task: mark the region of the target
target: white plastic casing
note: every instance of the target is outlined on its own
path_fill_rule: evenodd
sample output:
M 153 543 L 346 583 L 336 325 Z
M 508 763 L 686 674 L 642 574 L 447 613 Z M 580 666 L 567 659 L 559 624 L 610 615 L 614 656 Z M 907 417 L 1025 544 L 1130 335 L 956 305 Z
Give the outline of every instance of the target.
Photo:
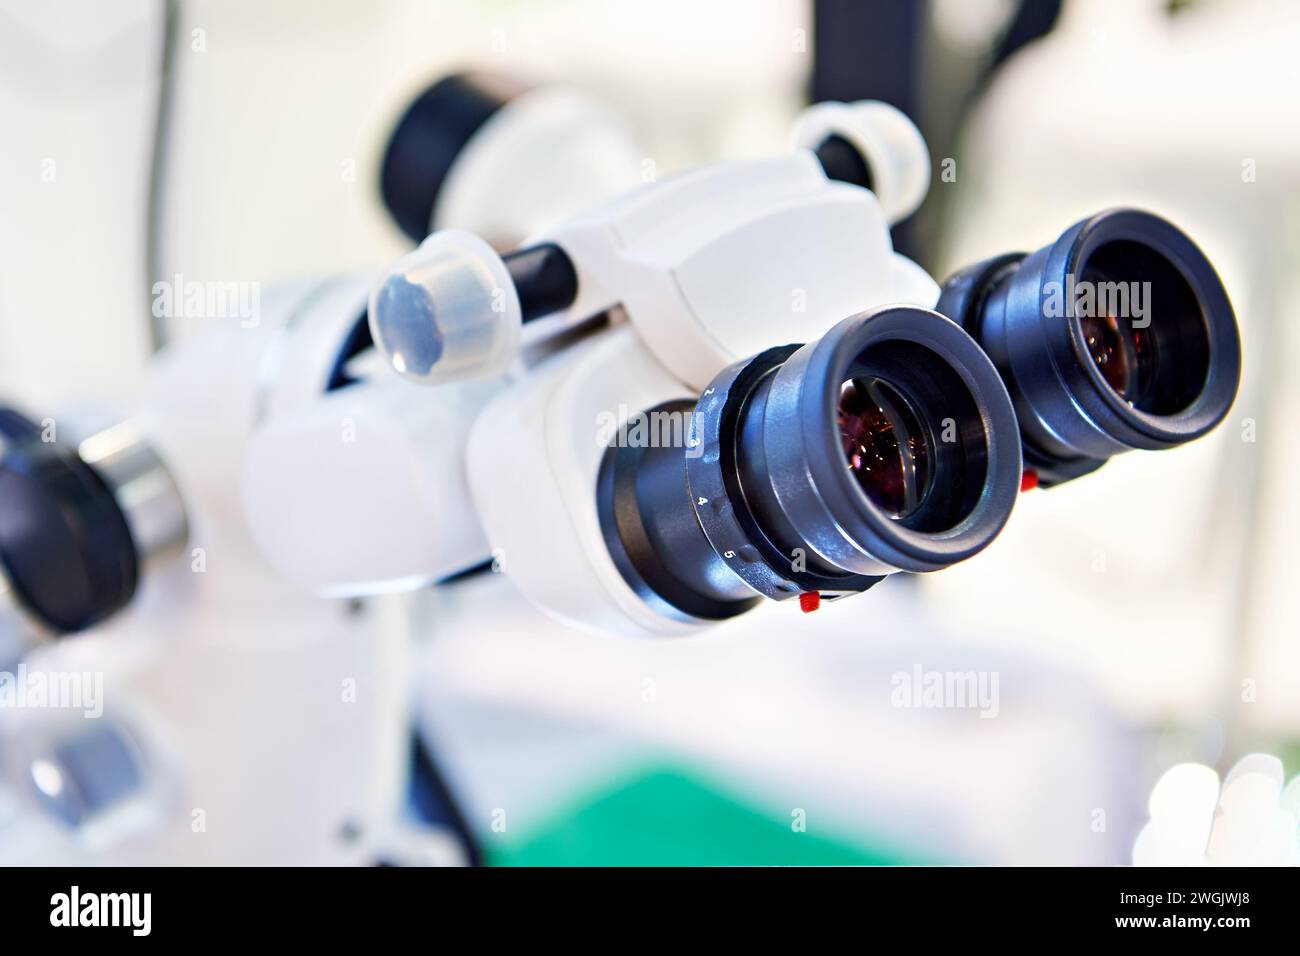
M 562 620 L 589 631 L 644 637 L 690 633 L 708 625 L 669 620 L 650 609 L 625 582 L 609 555 L 600 527 L 595 495 L 597 474 L 609 435 L 610 414 L 619 419 L 669 400 L 695 397 L 647 352 L 632 329 L 624 324 L 551 358 L 488 404 L 472 428 L 467 455 L 469 486 L 499 567 L 535 605 Z
M 215 319 L 208 328 L 168 347 L 156 360 L 136 406 L 133 423 L 149 447 L 160 457 L 180 492 L 190 529 L 191 547 L 233 534 L 244 543 L 239 484 L 242 458 L 249 436 L 260 423 L 315 401 L 323 393 L 341 347 L 365 306 L 368 277 L 353 278 L 287 285 L 268 292 L 255 320 Z
M 435 581 L 488 558 L 490 550 L 470 500 L 464 467 L 464 451 L 475 415 L 502 386 L 495 381 L 458 384 L 431 391 L 392 377 L 384 381 L 362 383 L 334 392 L 298 413 L 278 417 L 254 434 L 245 453 L 242 484 L 245 513 L 252 535 L 277 570 L 296 583 L 326 595 L 349 596 L 408 589 Z
M 504 105 L 477 130 L 455 160 L 440 190 L 430 231 L 449 228 L 470 229 L 500 248 L 513 247 L 544 227 L 638 183 L 645 156 L 623 120 L 605 104 L 574 88 L 547 86 L 529 90 Z
M 561 245 L 575 262 L 580 292 L 568 315 L 585 317 L 621 303 L 649 349 L 684 382 L 700 389 L 726 365 L 776 344 L 816 339 L 840 320 L 867 307 L 892 301 L 930 306 L 937 300 L 937 284 L 918 285 L 918 267 L 893 252 L 886 217 L 876 197 L 867 190 L 827 180 L 816 158 L 806 151 L 775 159 L 708 165 L 632 192 L 538 237 Z
M 629 191 L 532 237 L 530 243 L 553 242 L 569 255 L 578 276 L 578 294 L 569 307 L 529 327 L 529 341 L 565 330 L 621 305 L 652 352 L 681 380 L 700 389 L 724 366 L 777 343 L 815 339 L 840 320 L 871 305 L 892 301 L 931 307 L 937 299 L 938 285 L 916 282 L 921 270 L 892 250 L 887 212 L 873 191 L 828 179 L 814 153 L 801 148 L 792 155 L 771 159 L 706 165 Z M 513 342 L 517 297 L 502 291 L 504 263 L 485 243 L 475 246 L 462 232 L 435 233 L 414 254 L 398 263 L 376 293 L 371 315 L 376 341 L 400 373 L 426 384 L 501 370 L 497 348 Z M 884 104 L 830 104 L 852 134 L 872 147 L 895 209 L 919 203 L 929 179 L 923 141 L 906 117 Z M 461 329 L 467 330 L 465 349 L 455 347 Z

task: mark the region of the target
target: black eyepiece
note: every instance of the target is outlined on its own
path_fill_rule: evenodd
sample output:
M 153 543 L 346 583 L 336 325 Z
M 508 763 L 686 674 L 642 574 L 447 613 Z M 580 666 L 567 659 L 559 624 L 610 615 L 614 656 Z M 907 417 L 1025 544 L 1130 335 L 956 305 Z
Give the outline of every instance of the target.
M 1166 449 L 1200 437 L 1224 419 L 1235 397 L 1240 373 L 1240 346 L 1235 316 L 1220 279 L 1208 259 L 1182 231 L 1161 218 L 1139 210 L 1115 208 L 1073 225 L 1054 243 L 1031 254 L 1007 254 L 963 270 L 945 282 L 937 309 L 962 324 L 984 347 L 1006 382 L 1019 417 L 1026 465 L 1037 471 L 1041 484 L 1053 485 L 1096 469 L 1110 457 L 1128 449 Z
M 955 324 L 936 313 L 912 307 L 891 307 L 846 319 L 816 343 L 776 348 L 728 368 L 709 385 L 693 409 L 685 402 L 650 410 L 646 415 L 690 415 L 686 447 L 636 447 L 617 439 L 605 455 L 597 492 L 605 540 L 624 577 L 647 602 L 679 616 L 712 619 L 737 615 L 762 596 L 781 599 L 812 591 L 831 598 L 864 590 L 894 570 L 935 571 L 975 554 L 993 540 L 1008 518 L 1018 490 L 1022 466 L 1014 412 L 997 372 L 976 343 Z M 661 426 L 641 433 L 665 434 Z
M 395 127 L 386 148 L 382 166 L 380 187 L 383 200 L 393 219 L 407 236 L 417 243 L 429 235 L 432 216 L 443 186 L 455 162 L 474 135 L 504 106 L 525 91 L 526 87 L 510 78 L 482 72 L 453 74 L 436 82 L 412 101 Z
M 0 457 L 0 568 L 25 610 L 52 633 L 69 633 L 87 629 L 127 604 L 135 592 L 139 571 L 137 551 L 127 521 L 109 486 L 76 453 L 59 444 L 34 437 L 9 446 Z

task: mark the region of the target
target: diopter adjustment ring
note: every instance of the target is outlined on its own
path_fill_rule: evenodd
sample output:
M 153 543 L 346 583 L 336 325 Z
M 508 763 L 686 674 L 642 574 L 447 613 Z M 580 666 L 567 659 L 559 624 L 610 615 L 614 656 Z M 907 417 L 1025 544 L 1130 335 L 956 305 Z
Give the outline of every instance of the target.
M 855 574 L 827 575 L 795 568 L 799 555 L 785 555 L 764 533 L 748 507 L 739 482 L 734 441 L 723 437 L 737 434 L 739 419 L 746 400 L 760 381 L 781 366 L 801 346 L 789 345 L 770 349 L 752 358 L 733 364 L 712 381 L 699 398 L 690 423 L 690 436 L 686 461 L 687 487 L 696 516 L 709 542 L 730 570 L 758 593 L 775 600 L 785 600 L 806 592 L 817 592 L 828 598 L 865 591 L 883 578 Z
M 755 606 L 762 599 L 756 594 L 741 600 L 719 600 L 698 592 L 676 578 L 669 564 L 672 554 L 661 554 L 652 541 L 649 529 L 650 518 L 643 510 L 637 491 L 637 477 L 649 448 L 616 442 L 609 446 L 604 454 L 598 476 L 597 499 L 605 541 L 611 558 L 630 587 L 659 614 L 681 621 L 721 621 L 737 616 Z M 690 414 L 694 403 L 678 401 L 657 406 L 650 414 L 663 411 Z

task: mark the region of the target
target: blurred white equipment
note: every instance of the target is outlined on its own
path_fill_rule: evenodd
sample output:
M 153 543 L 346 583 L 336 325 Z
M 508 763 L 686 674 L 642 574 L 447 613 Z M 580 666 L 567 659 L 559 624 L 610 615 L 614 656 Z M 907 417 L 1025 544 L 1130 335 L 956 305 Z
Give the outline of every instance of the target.
M 642 181 L 644 155 L 621 117 L 593 96 L 578 89 L 555 85 L 529 88 L 505 76 L 476 72 L 450 75 L 437 81 L 412 101 L 395 125 L 382 159 L 381 190 L 389 212 L 408 237 L 418 242 L 437 229 L 460 228 L 472 230 L 502 249 L 517 245 L 540 228 Z
M 174 799 L 141 831 L 101 851 L 97 859 L 142 862 L 360 862 L 373 850 L 368 835 L 395 822 L 404 798 L 409 726 L 402 662 L 403 629 L 377 619 L 384 605 L 358 610 L 289 586 L 262 560 L 244 528 L 238 490 L 242 451 L 249 432 L 260 422 L 315 400 L 338 377 L 348 337 L 364 310 L 365 282 L 338 282 L 284 289 L 268 298 L 254 323 L 226 320 L 162 355 L 128 423 L 79 442 L 84 461 L 96 474 L 119 474 L 112 462 L 147 461 L 131 481 L 102 481 L 111 493 L 73 524 L 93 540 L 108 522 L 90 520 L 117 506 L 128 529 L 140 572 L 138 593 L 117 591 L 118 605 L 102 608 L 104 619 L 85 637 L 36 646 L 24 663 L 58 673 L 102 674 L 108 702 L 145 710 L 182 763 L 171 765 Z M 50 472 L 21 472 L 26 484 L 73 508 L 85 495 L 61 481 L 41 482 Z M 151 534 L 146 516 L 169 515 L 168 535 Z M 58 602 L 36 605 L 17 595 L 24 612 L 59 611 Z M 6 543 L 36 549 L 40 539 L 14 535 Z M 80 827 L 67 827 L 70 846 L 82 845 Z M 10 446 L 4 461 L 10 467 L 25 446 Z M 45 583 L 35 577 L 20 581 L 35 591 Z M 94 549 L 60 551 L 66 560 Z M 61 601 L 79 595 L 51 591 Z
M 1281 761 L 1270 755 L 1258 753 L 1245 756 L 1229 771 L 1222 783 L 1213 768 L 1199 764 L 1179 764 L 1169 769 L 1154 786 L 1149 801 L 1150 820 L 1138 836 L 1133 848 L 1133 864 L 1143 866 L 1300 866 L 1300 775 L 1286 785 Z

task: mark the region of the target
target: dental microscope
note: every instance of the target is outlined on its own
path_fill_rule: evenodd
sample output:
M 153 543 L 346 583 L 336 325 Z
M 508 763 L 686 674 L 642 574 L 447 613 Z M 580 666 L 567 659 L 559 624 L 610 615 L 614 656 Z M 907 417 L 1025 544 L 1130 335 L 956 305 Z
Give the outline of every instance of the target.
M 6 714 L 0 748 L 6 786 L 0 788 L 0 825 L 27 838 L 4 843 L 14 858 L 128 860 L 375 862 L 464 862 L 474 856 L 468 834 L 398 823 L 406 778 L 418 771 L 423 792 L 442 790 L 426 751 L 411 746 L 401 649 L 405 622 L 392 603 L 323 599 L 286 583 L 262 561 L 245 532 L 239 496 L 239 463 L 250 431 L 300 405 L 356 385 L 365 372 L 367 276 L 283 285 L 267 293 L 255 315 L 230 316 L 166 350 L 130 415 L 106 428 L 87 427 L 75 416 L 5 408 L 1 419 L 0 587 L 6 674 L 34 681 L 67 674 L 93 676 L 109 689 L 93 722 L 35 709 Z M 384 157 L 381 190 L 396 223 L 423 237 L 426 223 L 459 222 L 504 241 L 546 219 L 633 184 L 641 159 L 624 127 L 592 99 L 571 89 L 530 89 L 478 74 L 442 79 L 412 102 L 398 123 Z M 477 182 L 500 179 L 522 149 L 552 175 L 516 191 L 509 205 L 491 202 Z M 238 708 L 222 704 L 232 687 L 241 687 Z M 358 433 L 353 421 L 339 424 L 341 441 Z M 361 447 L 373 434 L 361 421 Z
M 376 387 L 328 399 L 305 415 L 280 418 L 253 437 L 243 477 L 249 525 L 273 563 L 296 581 L 330 593 L 364 593 L 493 563 L 533 604 L 568 624 L 602 633 L 669 635 L 699 631 L 772 600 L 796 599 L 804 610 L 868 589 L 890 573 L 935 571 L 974 556 L 997 536 L 1022 488 L 1054 486 L 1087 474 L 1123 450 L 1171 448 L 1205 434 L 1225 416 L 1236 393 L 1241 359 L 1235 317 L 1214 268 L 1184 232 L 1149 212 L 1115 208 L 1085 219 L 1037 252 L 1004 255 L 958 272 L 941 286 L 890 247 L 888 225 L 920 204 L 929 178 L 923 142 L 906 118 L 882 104 L 823 104 L 801 118 L 789 157 L 707 166 L 626 193 L 543 231 L 505 255 L 462 230 L 434 232 L 372 291 L 367 312 L 373 343 L 403 379 L 436 389 L 414 409 Z M 388 464 L 372 470 L 327 435 L 334 422 L 354 414 L 381 415 L 395 427 L 379 439 L 424 469 L 393 479 Z M 382 559 L 369 553 L 322 555 L 319 514 L 338 530 L 391 527 Z M 362 476 L 374 495 L 355 493 Z
M 228 321 L 170 351 L 127 422 L 70 443 L 42 440 L 38 416 L 8 418 L 0 483 L 31 506 L 0 517 L 0 550 L 11 604 L 40 631 L 95 633 L 47 649 L 58 667 L 104 671 L 140 711 L 171 766 L 158 790 L 168 822 L 147 839 L 113 843 L 107 857 L 128 860 L 371 862 L 411 834 L 396 828 L 409 739 L 400 605 L 349 600 L 434 585 L 491 568 L 542 612 L 579 629 L 644 637 L 693 634 L 752 611 L 791 599 L 805 611 L 865 591 L 895 572 L 933 572 L 976 555 L 999 534 L 1022 488 L 1074 480 L 1126 449 L 1168 448 L 1205 434 L 1228 413 L 1241 365 L 1234 315 L 1213 268 L 1181 230 L 1146 212 L 1112 209 L 1073 226 L 1041 251 L 998 257 L 939 283 L 892 248 L 888 228 L 920 205 L 929 182 L 929 157 L 914 125 L 883 103 L 819 104 L 799 118 L 788 156 L 707 166 L 631 188 L 635 153 L 619 135 L 599 139 L 610 179 L 583 184 L 609 196 L 570 218 L 551 201 L 498 203 L 522 215 L 481 227 L 506 253 L 475 232 L 441 228 L 383 275 L 281 289 L 252 328 Z M 491 149 L 506 157 L 544 134 L 522 107 L 545 101 L 460 80 L 426 95 L 401 119 L 382 181 L 390 209 L 411 237 L 490 203 Z M 47 812 L 77 791 L 77 762 L 11 746 Z M 1088 307 L 1055 291 L 1076 279 L 1088 287 L 1148 283 L 1152 316 Z M 455 150 L 428 145 L 429 116 L 452 101 L 463 118 Z M 140 733 L 106 745 L 138 758 Z M 178 699 L 168 688 L 205 686 L 203 699 Z M 432 858 L 456 858 L 433 837 Z M 422 154 L 434 176 L 413 175 Z

